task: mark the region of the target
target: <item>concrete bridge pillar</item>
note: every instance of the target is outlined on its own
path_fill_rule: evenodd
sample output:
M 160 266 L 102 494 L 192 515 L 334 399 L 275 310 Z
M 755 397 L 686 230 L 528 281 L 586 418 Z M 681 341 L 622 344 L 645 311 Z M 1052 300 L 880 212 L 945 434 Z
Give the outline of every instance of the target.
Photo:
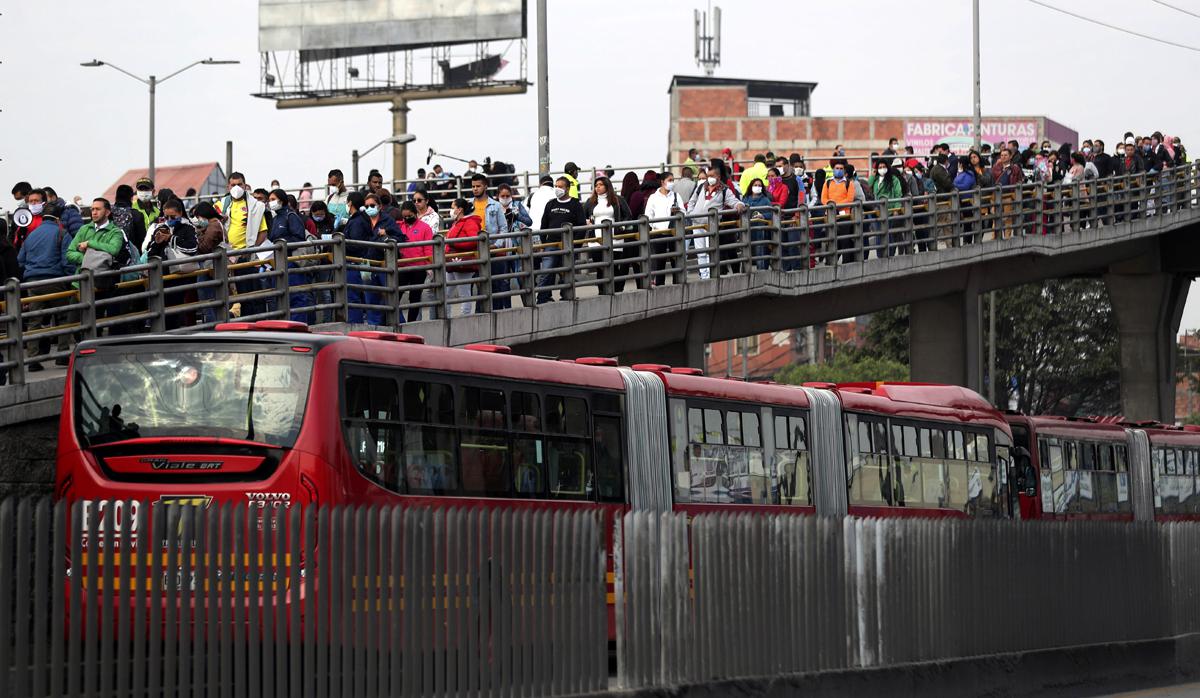
M 1161 272 L 1139 273 L 1123 273 L 1115 268 L 1104 277 L 1119 327 L 1122 412 L 1127 419 L 1136 421 L 1155 420 L 1170 424 L 1175 420 L 1175 363 L 1176 339 L 1191 279 L 1185 275 Z
M 975 289 L 964 291 L 920 301 L 910 304 L 909 348 L 911 377 L 912 381 L 944 383 L 964 386 L 982 392 L 982 357 L 980 296 Z

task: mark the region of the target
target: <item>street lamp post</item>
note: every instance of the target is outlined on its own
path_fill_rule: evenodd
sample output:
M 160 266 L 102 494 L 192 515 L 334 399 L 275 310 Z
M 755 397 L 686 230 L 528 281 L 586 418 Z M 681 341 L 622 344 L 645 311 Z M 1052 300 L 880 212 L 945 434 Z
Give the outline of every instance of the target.
M 158 84 L 178 75 L 198 65 L 220 65 L 239 64 L 239 60 L 216 60 L 210 57 L 191 63 L 160 79 L 153 75 L 143 78 L 113 64 L 95 59 L 79 64 L 84 67 L 98 67 L 107 66 L 148 86 L 149 94 L 149 137 L 148 176 L 152 181 L 155 177 L 155 139 L 156 117 L 155 112 L 156 90 Z
M 360 159 L 379 147 L 386 144 L 406 144 L 415 140 L 417 136 L 407 133 L 402 133 L 383 139 L 360 154 L 357 149 L 352 150 L 352 184 L 357 185 L 361 183 L 359 180 L 359 165 Z M 393 173 L 393 177 L 396 178 L 397 173 Z

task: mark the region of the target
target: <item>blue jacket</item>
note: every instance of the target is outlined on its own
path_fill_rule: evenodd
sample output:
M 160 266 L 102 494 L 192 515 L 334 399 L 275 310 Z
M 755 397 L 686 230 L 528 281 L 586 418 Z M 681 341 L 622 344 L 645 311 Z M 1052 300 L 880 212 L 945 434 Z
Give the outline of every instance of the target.
M 346 240 L 377 242 L 383 242 L 390 238 L 398 242 L 405 242 L 406 238 L 394 220 L 385 213 L 380 212 L 374 227 L 365 212 L 359 210 L 349 218 L 344 231 Z M 347 251 L 349 255 L 382 261 L 385 257 L 385 253 L 382 248 L 355 246 L 348 246 Z M 386 232 L 387 238 L 381 238 L 377 233 L 378 229 Z
M 289 208 L 285 208 L 275 215 L 268 231 L 268 241 L 273 242 L 283 240 L 290 243 L 305 242 L 306 238 L 306 228 L 300 215 Z M 295 249 L 288 254 L 296 254 Z
M 24 242 L 18 254 L 18 264 L 22 268 L 24 280 L 66 276 L 74 272 L 74 265 L 69 263 L 67 259 L 73 236 L 53 218 L 45 218 L 39 227 L 32 231 Z
M 489 237 L 509 232 L 506 218 L 504 214 L 503 208 L 497 200 L 489 197 L 485 211 L 484 222 L 484 229 Z
M 510 205 L 509 211 L 513 214 L 514 225 L 510 229 L 515 231 L 521 229 L 516 224 L 520 224 L 524 227 L 532 227 L 532 219 L 525 205 L 519 200 L 514 199 Z M 505 216 L 506 221 L 507 223 L 507 216 Z
M 84 224 L 80 211 L 73 205 L 65 204 L 61 216 L 61 222 L 69 234 L 73 237 Z

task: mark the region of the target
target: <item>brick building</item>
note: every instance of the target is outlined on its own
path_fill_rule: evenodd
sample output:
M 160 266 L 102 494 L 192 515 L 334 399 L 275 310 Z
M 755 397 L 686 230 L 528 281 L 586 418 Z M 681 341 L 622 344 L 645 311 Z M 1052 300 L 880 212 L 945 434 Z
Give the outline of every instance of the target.
M 810 327 L 760 334 L 741 339 L 710 344 L 706 348 L 705 373 L 711 376 L 730 375 L 751 380 L 768 380 L 782 369 L 793 364 L 817 363 L 831 359 L 840 347 L 850 345 L 859 346 L 868 316 Z
M 890 137 L 898 138 L 901 146 L 912 144 L 917 155 L 926 154 L 934 144 L 946 140 L 956 151 L 965 152 L 972 142 L 971 117 L 945 116 L 811 116 L 811 96 L 817 83 L 680 76 L 674 76 L 670 86 L 669 160 L 683 163 L 690 148 L 697 147 L 709 158 L 729 147 L 737 160 L 751 160 L 756 153 L 772 151 L 778 154 L 799 153 L 823 165 L 836 145 L 844 145 L 848 157 L 861 167 L 867 154 L 885 149 Z M 990 143 L 1015 138 L 1023 147 L 1031 142 L 1078 143 L 1078 133 L 1044 116 L 1002 116 L 982 119 L 983 140 Z

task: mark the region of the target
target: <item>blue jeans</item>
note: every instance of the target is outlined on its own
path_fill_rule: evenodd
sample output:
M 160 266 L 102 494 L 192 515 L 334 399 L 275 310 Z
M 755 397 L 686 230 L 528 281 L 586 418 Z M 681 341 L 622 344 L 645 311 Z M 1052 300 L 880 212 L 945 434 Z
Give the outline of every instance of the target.
M 557 284 L 561 274 L 557 271 L 553 272 L 544 271 L 562 266 L 564 255 L 560 253 L 547 255 L 541 258 L 538 263 L 539 269 L 545 272 L 538 275 L 536 283 L 538 290 L 536 300 L 537 304 L 552 302 L 552 291 L 547 289 L 547 287 Z
M 492 310 L 512 309 L 512 300 L 510 296 L 498 297 L 502 293 L 507 293 L 511 288 L 512 278 L 496 279 L 497 275 L 510 274 L 515 270 L 515 262 L 510 260 L 491 261 L 491 273 L 493 277 L 491 284 L 491 288 L 493 295 L 492 304 Z
M 348 322 L 352 324 L 367 324 L 377 326 L 382 326 L 384 320 L 383 311 L 375 309 L 368 309 L 350 307 L 348 314 Z M 381 294 L 375 291 L 352 288 L 347 288 L 347 296 L 349 304 L 362 303 L 375 305 L 381 303 Z M 383 275 L 364 272 L 348 272 L 348 282 L 355 281 L 351 278 L 355 273 L 360 274 L 360 283 L 378 286 L 383 286 Z
M 295 311 L 299 308 L 304 308 L 314 305 L 312 291 L 305 290 L 297 292 L 291 290 L 289 306 L 292 311 L 290 315 L 290 320 L 309 324 L 313 324 L 315 320 L 315 313 L 311 310 Z M 303 272 L 294 264 L 289 264 L 288 281 L 289 289 L 305 285 L 311 283 L 311 275 Z

